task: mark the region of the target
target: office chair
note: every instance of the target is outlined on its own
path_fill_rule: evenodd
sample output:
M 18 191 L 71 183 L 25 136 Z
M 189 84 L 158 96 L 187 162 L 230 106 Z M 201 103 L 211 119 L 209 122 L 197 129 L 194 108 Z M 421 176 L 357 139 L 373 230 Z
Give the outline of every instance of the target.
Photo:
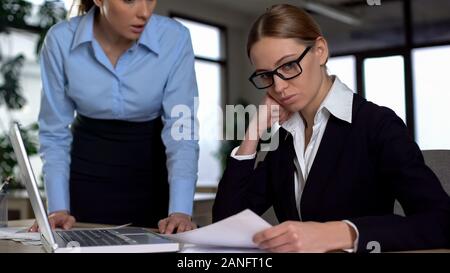
M 439 179 L 445 191 L 450 195 L 450 150 L 423 150 L 422 152 L 426 165 L 429 166 Z M 394 210 L 395 214 L 404 215 L 403 209 L 397 200 L 395 203 Z

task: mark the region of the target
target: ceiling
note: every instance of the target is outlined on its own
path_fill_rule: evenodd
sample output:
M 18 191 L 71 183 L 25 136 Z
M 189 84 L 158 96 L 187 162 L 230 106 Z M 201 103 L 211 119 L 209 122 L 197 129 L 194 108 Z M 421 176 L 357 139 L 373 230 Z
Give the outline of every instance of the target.
M 384 6 L 391 6 L 393 5 L 401 7 L 403 0 L 378 0 L 382 3 L 380 7 L 371 6 L 367 4 L 368 0 L 200 0 L 198 1 L 225 7 L 232 10 L 252 16 L 256 16 L 260 14 L 269 7 L 276 4 L 290 4 L 304 7 L 306 2 L 322 4 L 336 9 L 340 11 L 352 14 L 358 16 L 361 10 L 366 10 L 371 11 L 382 8 Z M 405 0 L 411 2 L 416 11 L 414 15 L 414 20 L 421 20 L 424 15 L 427 20 L 436 19 L 436 20 L 446 18 L 450 19 L 450 13 L 447 11 L 450 10 L 450 0 Z M 397 9 L 393 10 L 391 9 L 391 13 L 397 13 L 402 11 Z M 385 9 L 384 12 L 389 12 L 389 9 Z
M 226 0 L 204 0 L 210 3 L 212 3 L 242 12 L 251 15 L 258 15 L 267 8 L 273 5 L 278 4 L 290 4 L 299 6 L 308 1 L 298 0 L 243 0 L 239 1 L 235 0 L 234 1 Z M 342 4 L 349 5 L 355 4 L 355 5 L 359 4 L 366 5 L 365 0 L 329 0 L 311 1 L 308 2 L 315 2 L 325 4 L 332 6 L 338 6 Z M 383 0 L 388 1 L 390 0 Z
M 319 11 L 308 10 L 318 22 L 327 38 L 333 43 L 335 52 L 343 52 L 363 49 L 401 46 L 405 40 L 404 0 L 382 0 L 380 6 L 369 6 L 366 0 L 250 0 L 196 0 L 233 10 L 248 16 L 252 21 L 272 5 L 284 3 L 304 7 L 306 2 L 327 6 L 340 13 L 349 15 L 360 20 L 360 24 L 350 24 Z M 413 24 L 414 41 L 418 43 L 427 43 L 443 41 L 450 41 L 450 0 L 405 0 L 410 1 L 413 12 L 412 16 Z

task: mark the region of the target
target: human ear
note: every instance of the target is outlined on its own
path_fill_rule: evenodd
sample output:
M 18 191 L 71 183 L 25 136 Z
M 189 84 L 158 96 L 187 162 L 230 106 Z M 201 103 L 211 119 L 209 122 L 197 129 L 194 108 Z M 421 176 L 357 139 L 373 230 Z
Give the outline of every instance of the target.
M 321 66 L 327 65 L 326 64 L 329 58 L 329 51 L 327 42 L 325 38 L 321 36 L 316 39 L 316 40 L 314 48 L 315 48 L 314 52 L 318 58 Z
M 94 3 L 97 7 L 101 7 L 103 4 L 103 0 L 95 0 L 93 1 Z

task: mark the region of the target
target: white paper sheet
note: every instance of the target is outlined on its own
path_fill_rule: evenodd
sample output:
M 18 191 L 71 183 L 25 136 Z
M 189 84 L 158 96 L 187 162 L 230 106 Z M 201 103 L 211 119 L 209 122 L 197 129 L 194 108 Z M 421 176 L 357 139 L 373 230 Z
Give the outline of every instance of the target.
M 27 232 L 28 227 L 9 227 L 7 228 L 0 228 L 0 240 L 9 240 L 26 241 L 24 240 L 40 241 L 40 234 L 37 232 Z
M 238 248 L 256 248 L 257 246 L 253 243 L 252 239 L 255 234 L 272 226 L 253 212 L 247 209 L 237 214 L 210 225 L 190 231 L 176 234 L 164 235 L 164 236 L 183 243 L 202 245 Z

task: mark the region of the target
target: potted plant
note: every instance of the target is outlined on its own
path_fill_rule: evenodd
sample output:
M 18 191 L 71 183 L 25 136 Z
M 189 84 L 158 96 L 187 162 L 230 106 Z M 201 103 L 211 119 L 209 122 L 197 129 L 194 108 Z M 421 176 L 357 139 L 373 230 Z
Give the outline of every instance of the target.
M 14 121 L 10 112 L 12 110 L 20 110 L 28 103 L 23 95 L 20 79 L 22 69 L 26 58 L 21 54 L 11 57 L 5 57 L 0 44 L 0 107 L 4 107 L 7 115 L 0 120 L 0 181 L 10 176 L 14 175 L 14 170 L 17 163 L 10 143 L 7 135 L 9 124 Z M 33 10 L 30 2 L 22 0 L 2 0 L 0 6 L 0 34 L 7 35 L 14 29 L 23 30 L 38 34 L 39 36 L 35 51 L 38 54 L 47 32 L 51 26 L 66 17 L 66 13 L 63 2 L 59 0 L 46 0 L 39 8 L 37 14 L 39 23 L 34 25 L 28 22 Z M 28 126 L 22 128 L 22 134 L 24 139 L 25 147 L 29 155 L 35 155 L 38 151 L 38 142 L 36 137 L 38 128 L 37 122 Z M 24 188 L 20 183 L 15 182 L 10 185 L 10 188 Z

